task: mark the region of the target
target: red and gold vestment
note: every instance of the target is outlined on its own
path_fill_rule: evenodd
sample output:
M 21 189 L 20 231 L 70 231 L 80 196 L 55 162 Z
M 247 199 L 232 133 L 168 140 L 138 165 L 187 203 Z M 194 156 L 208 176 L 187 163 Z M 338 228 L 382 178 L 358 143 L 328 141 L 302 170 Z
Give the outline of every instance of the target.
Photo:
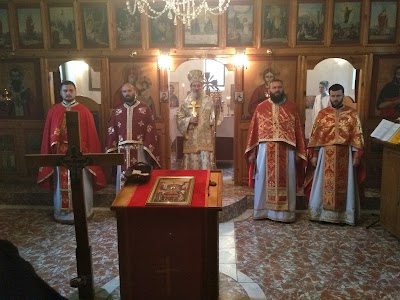
M 361 158 L 364 142 L 360 120 L 355 110 L 344 105 L 342 108 L 338 109 L 331 107 L 326 108 L 320 111 L 314 123 L 311 134 L 308 146 L 310 159 L 317 156 L 320 147 L 324 147 L 323 184 L 323 206 L 324 210 L 342 211 L 346 208 L 349 160 L 348 148 L 352 146 L 353 152 L 353 157 Z M 310 194 L 314 173 L 314 169 L 309 163 L 307 170 L 305 185 L 306 194 Z M 361 182 L 365 177 L 365 169 L 361 163 L 357 169 L 358 182 Z
M 257 106 L 249 127 L 247 143 L 245 152 L 246 158 L 252 151 L 256 151 L 260 143 L 267 143 L 266 153 L 257 153 L 257 155 L 267 155 L 265 167 L 267 171 L 268 177 L 266 180 L 266 194 L 267 208 L 274 210 L 288 210 L 288 180 L 287 176 L 288 172 L 288 152 L 290 149 L 295 151 L 296 155 L 296 178 L 297 188 L 302 186 L 304 178 L 304 171 L 306 159 L 306 151 L 303 127 L 295 103 L 287 100 L 280 105 L 275 104 L 268 99 Z M 255 166 L 249 165 L 250 171 Z

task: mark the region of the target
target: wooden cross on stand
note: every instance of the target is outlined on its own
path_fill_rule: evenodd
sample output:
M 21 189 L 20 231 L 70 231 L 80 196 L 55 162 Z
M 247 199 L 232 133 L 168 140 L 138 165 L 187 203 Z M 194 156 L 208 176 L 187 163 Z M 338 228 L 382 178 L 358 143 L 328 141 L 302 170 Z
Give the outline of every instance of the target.
M 91 247 L 89 243 L 87 222 L 82 175 L 83 167 L 92 165 L 109 166 L 125 163 L 123 154 L 82 154 L 80 148 L 79 116 L 77 111 L 66 111 L 66 120 L 68 140 L 68 149 L 66 155 L 58 154 L 38 155 L 40 154 L 24 155 L 29 159 L 29 163 L 39 166 L 64 166 L 70 170 L 72 201 L 73 206 L 76 241 L 76 246 L 77 272 L 78 276 L 70 281 L 70 286 L 78 288 L 79 294 L 79 299 L 94 299 L 94 288 L 93 279 Z

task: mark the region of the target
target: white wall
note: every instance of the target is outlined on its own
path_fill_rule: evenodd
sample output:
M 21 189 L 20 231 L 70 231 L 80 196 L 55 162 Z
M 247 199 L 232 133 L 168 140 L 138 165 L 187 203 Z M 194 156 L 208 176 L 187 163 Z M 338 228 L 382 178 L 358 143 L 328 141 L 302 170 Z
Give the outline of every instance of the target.
M 186 98 L 188 92 L 190 92 L 190 84 L 187 76 L 190 71 L 196 69 L 202 70 L 204 74 L 204 59 L 199 59 L 197 60 L 191 60 L 183 63 L 177 67 L 175 71 L 169 73 L 169 82 L 179 82 L 179 93 L 175 92 L 178 95 L 180 103 Z M 223 130 L 217 130 L 217 136 L 224 136 L 233 137 L 234 133 L 234 126 L 227 125 L 232 123 L 234 110 L 233 99 L 231 99 L 231 85 L 234 84 L 234 71 L 228 71 L 225 67 L 225 85 L 223 89 L 221 89 L 222 94 L 223 108 L 225 116 L 227 119 L 224 123 Z M 173 142 L 177 136 L 181 136 L 178 130 L 177 131 L 176 118 L 177 108 L 170 108 L 170 126 L 171 142 Z M 231 104 L 230 108 L 227 107 Z
M 324 60 L 317 64 L 313 70 L 307 70 L 307 77 L 306 96 L 315 96 L 319 94 L 319 82 L 323 80 L 327 80 L 330 86 L 337 83 L 342 85 L 345 91 L 345 95 L 350 97 L 355 100 L 355 70 L 351 64 L 347 61 L 343 59 L 339 58 L 330 58 Z M 306 113 L 305 134 L 306 138 L 309 138 L 312 125 L 312 109 L 306 109 Z
M 66 77 L 61 80 L 69 80 L 75 83 L 77 91 L 77 96 L 84 96 L 93 99 L 96 103 L 101 104 L 101 91 L 89 91 L 89 78 L 88 73 L 89 69 L 89 65 L 82 61 L 69 61 L 65 63 L 66 73 Z M 100 80 L 100 76 L 96 76 L 94 80 Z M 100 82 L 96 82 L 95 85 L 98 86 L 100 85 Z M 92 72 L 99 74 L 101 72 L 94 72 L 92 69 Z
M 307 81 L 306 96 L 317 95 L 319 92 L 319 82 L 323 80 L 327 80 L 330 86 L 337 83 L 341 84 L 344 88 L 345 92 L 345 95 L 352 97 L 354 99 L 355 92 L 354 85 L 354 80 L 355 80 L 353 72 L 355 70 L 351 64 L 347 61 L 343 59 L 339 58 L 329 58 L 331 59 L 326 59 L 317 64 L 313 70 L 307 70 Z

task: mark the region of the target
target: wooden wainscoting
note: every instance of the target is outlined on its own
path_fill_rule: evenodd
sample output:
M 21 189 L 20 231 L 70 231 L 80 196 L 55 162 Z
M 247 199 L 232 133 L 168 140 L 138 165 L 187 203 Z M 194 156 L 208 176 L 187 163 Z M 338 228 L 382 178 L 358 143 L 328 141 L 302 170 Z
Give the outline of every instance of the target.
M 0 120 L 0 180 L 5 181 L 33 181 L 37 174 L 37 169 L 28 168 L 24 155 L 27 154 L 39 154 L 41 145 L 42 135 L 44 125 L 44 121 L 40 120 L 19 120 Z

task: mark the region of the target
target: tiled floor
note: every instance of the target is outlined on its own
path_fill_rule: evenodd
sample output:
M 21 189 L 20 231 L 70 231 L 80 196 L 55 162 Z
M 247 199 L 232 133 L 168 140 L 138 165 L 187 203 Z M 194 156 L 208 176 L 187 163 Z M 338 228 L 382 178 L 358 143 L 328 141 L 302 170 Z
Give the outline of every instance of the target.
M 299 211 L 297 221 L 291 225 L 265 220 L 252 220 L 252 210 L 248 210 L 237 218 L 220 223 L 219 239 L 220 300 L 263 299 L 377 299 L 396 300 L 400 299 L 400 242 L 378 225 L 366 229 L 377 217 L 364 210 L 360 223 L 354 227 L 308 221 L 306 211 Z M 9 239 L 18 247 L 21 255 L 32 264 L 40 276 L 63 295 L 71 299 L 76 298 L 76 290 L 69 286 L 69 280 L 76 276 L 75 247 L 75 234 L 73 226 L 57 224 L 52 219 L 52 207 L 0 205 L 0 239 Z M 96 287 L 102 287 L 111 293 L 112 299 L 120 299 L 119 288 L 116 220 L 112 212 L 106 208 L 96 208 L 94 218 L 88 223 L 90 242 L 92 249 L 94 279 Z M 225 172 L 225 182 L 223 195 L 224 211 L 237 204 L 243 197 L 252 193 L 250 188 L 233 186 L 229 172 Z
M 378 225 L 368 229 L 364 228 L 376 218 L 368 214 L 364 214 L 360 224 L 355 227 L 309 222 L 305 213 L 299 213 L 297 222 L 290 224 L 284 224 L 265 220 L 261 221 L 253 221 L 250 210 L 233 221 L 220 224 L 220 299 L 228 300 L 241 299 L 400 299 L 400 242 Z M 75 292 L 69 285 L 69 280 L 76 275 L 74 227 L 54 223 L 49 209 L 8 209 L 0 209 L 0 238 L 11 240 L 19 249 L 22 256 L 32 264 L 40 276 L 63 295 L 72 298 Z M 113 299 L 119 299 L 119 293 L 116 221 L 112 213 L 105 209 L 97 209 L 94 217 L 89 223 L 90 242 L 93 250 L 93 268 L 96 287 L 107 285 Z

